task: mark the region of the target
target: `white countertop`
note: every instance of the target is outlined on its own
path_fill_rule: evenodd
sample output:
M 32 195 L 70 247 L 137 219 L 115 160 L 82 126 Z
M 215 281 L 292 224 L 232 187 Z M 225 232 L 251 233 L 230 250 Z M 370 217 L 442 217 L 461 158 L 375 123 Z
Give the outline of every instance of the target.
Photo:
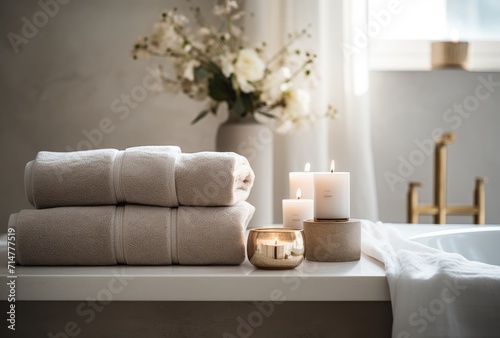
M 361 261 L 340 263 L 322 263 L 306 261 L 293 270 L 261 270 L 254 267 L 247 260 L 240 266 L 119 266 L 85 267 L 16 266 L 16 300 L 103 300 L 182 301 L 244 301 L 285 299 L 291 301 L 389 301 L 390 297 L 383 264 L 362 254 Z M 408 237 L 424 232 L 469 227 L 473 226 L 455 225 L 438 226 L 426 225 L 394 225 Z M 7 276 L 6 251 L 6 236 L 0 238 L 0 254 L 2 258 L 0 273 L 3 277 L 0 286 L 0 299 L 6 300 L 8 291 L 7 282 L 11 277 Z

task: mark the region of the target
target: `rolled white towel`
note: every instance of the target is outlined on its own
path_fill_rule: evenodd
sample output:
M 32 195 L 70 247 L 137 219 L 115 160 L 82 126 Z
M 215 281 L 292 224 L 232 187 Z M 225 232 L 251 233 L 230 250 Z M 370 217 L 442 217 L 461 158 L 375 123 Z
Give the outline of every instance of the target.
M 246 158 L 234 153 L 205 152 L 189 154 L 181 154 L 179 147 L 137 147 L 119 151 L 115 149 L 106 149 L 72 152 L 39 152 L 35 160 L 28 163 L 25 170 L 25 188 L 28 201 L 37 208 L 65 206 L 113 205 L 126 203 L 170 207 L 181 205 L 198 206 L 224 206 L 233 205 L 248 198 L 254 179 L 254 174 Z

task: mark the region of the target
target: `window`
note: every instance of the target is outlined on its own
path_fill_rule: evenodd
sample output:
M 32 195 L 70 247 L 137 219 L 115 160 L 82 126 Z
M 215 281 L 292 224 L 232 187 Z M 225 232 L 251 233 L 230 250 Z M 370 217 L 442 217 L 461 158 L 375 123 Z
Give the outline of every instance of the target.
M 458 33 L 459 41 L 469 41 L 469 70 L 500 70 L 500 1 L 496 0 L 368 0 L 369 8 L 369 26 L 368 35 L 370 39 L 370 69 L 391 70 L 421 70 L 430 69 L 430 48 L 431 41 L 449 41 L 453 34 Z M 400 6 L 397 13 L 388 10 L 395 2 Z

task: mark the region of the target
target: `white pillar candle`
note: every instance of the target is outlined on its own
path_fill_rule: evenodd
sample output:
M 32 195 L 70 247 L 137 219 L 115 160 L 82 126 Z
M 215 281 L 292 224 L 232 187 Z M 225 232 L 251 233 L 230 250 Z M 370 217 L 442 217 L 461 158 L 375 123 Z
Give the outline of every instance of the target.
M 303 220 L 313 218 L 313 199 L 301 199 L 301 190 L 299 187 L 296 192 L 296 199 L 283 199 L 282 203 L 283 221 L 283 226 L 292 228 L 303 229 Z
M 350 172 L 334 172 L 334 162 L 332 159 L 330 171 L 329 173 L 314 173 L 314 219 L 350 219 Z
M 289 179 L 290 199 L 294 199 L 296 191 L 300 188 L 302 193 L 302 199 L 314 199 L 314 192 L 313 175 L 310 171 L 310 164 L 306 163 L 305 167 L 304 172 L 289 172 Z

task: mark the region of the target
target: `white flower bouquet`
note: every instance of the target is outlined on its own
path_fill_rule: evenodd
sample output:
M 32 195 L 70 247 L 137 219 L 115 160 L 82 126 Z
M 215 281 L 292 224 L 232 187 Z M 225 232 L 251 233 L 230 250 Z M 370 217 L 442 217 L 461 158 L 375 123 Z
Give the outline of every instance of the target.
M 311 84 L 310 80 L 316 55 L 292 48 L 296 41 L 308 35 L 307 29 L 289 36 L 288 42 L 273 55 L 267 56 L 265 42 L 257 47 L 245 46 L 246 40 L 240 23 L 245 13 L 239 10 L 236 0 L 221 0 L 214 6 L 213 11 L 219 22 L 217 28 L 208 24 L 198 7 L 190 7 L 196 22 L 196 28 L 189 26 L 189 19 L 174 8 L 163 12 L 161 20 L 154 25 L 153 33 L 149 36 L 143 37 L 133 46 L 133 59 L 147 59 L 153 56 L 167 59 L 172 67 L 173 72 L 167 72 L 160 66 L 159 73 L 165 89 L 174 93 L 181 91 L 195 100 L 209 101 L 206 109 L 199 113 L 193 121 L 194 124 L 209 114 L 216 114 L 220 104 L 225 102 L 233 118 L 244 118 L 259 115 L 263 117 L 279 132 L 287 132 L 310 124 L 318 116 L 311 111 L 311 97 L 307 87 Z M 329 105 L 323 116 L 333 117 L 336 111 Z

